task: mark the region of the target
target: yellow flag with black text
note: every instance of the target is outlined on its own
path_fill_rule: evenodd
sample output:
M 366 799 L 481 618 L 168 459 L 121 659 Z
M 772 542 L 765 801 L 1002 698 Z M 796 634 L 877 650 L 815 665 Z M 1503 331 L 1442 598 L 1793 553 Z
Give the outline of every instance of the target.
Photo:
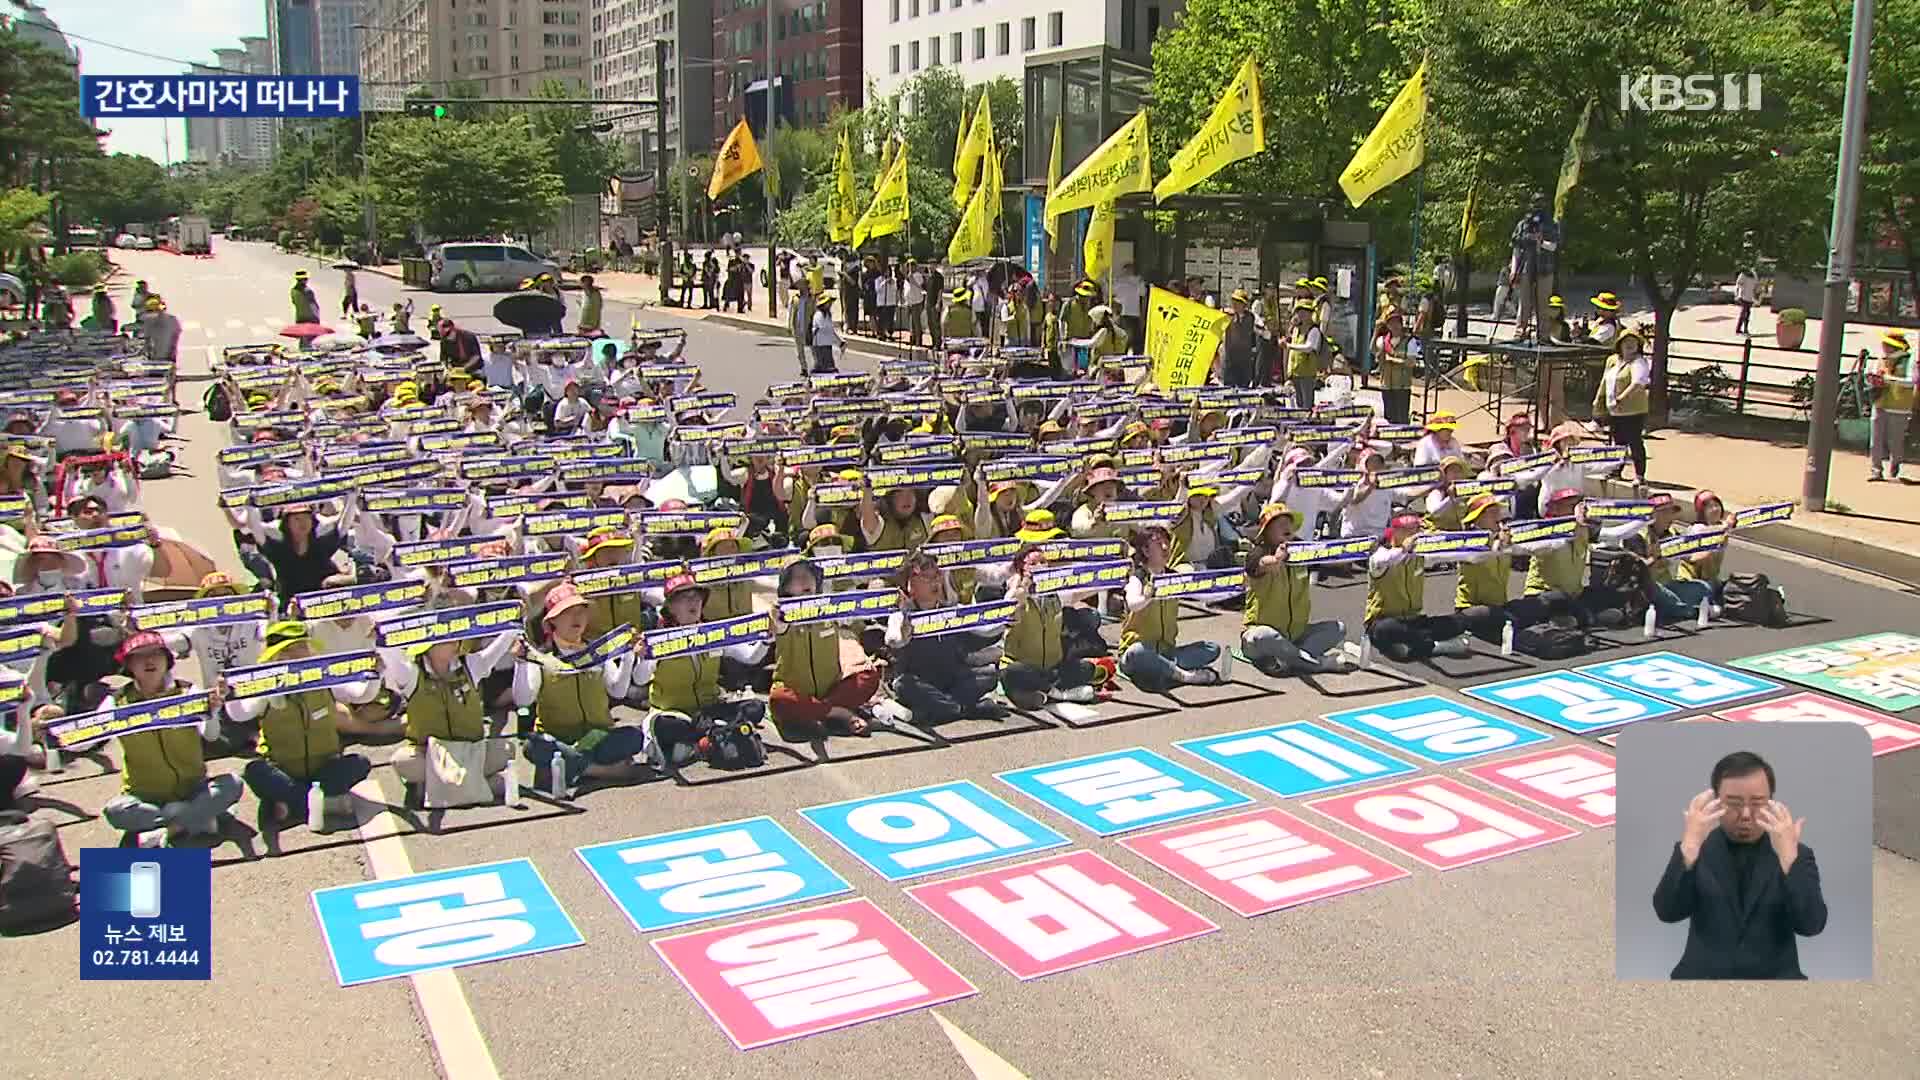
M 1554 215 L 1556 219 L 1564 218 L 1568 194 L 1578 185 L 1588 130 L 1594 107 L 1593 99 L 1589 99 L 1564 154 L 1555 194 Z
M 952 194 L 955 207 L 963 207 L 967 204 L 984 158 L 993 150 L 993 131 L 990 101 L 987 91 L 983 88 L 978 109 L 974 111 L 954 162 L 955 182 Z
M 1062 119 L 1056 115 L 1053 133 L 1048 170 L 1047 197 L 1050 203 L 1053 192 L 1059 187 L 1062 167 Z M 1053 241 L 1057 233 L 1057 214 L 1044 214 L 1045 230 L 1049 238 L 1049 250 L 1053 245 Z
M 875 175 L 874 190 L 876 195 L 892 169 L 892 165 L 898 141 L 890 139 L 882 144 L 878 169 Z
M 955 142 L 952 161 L 952 170 L 957 178 L 960 173 L 960 162 L 971 127 L 971 112 L 963 101 L 959 126 L 956 131 Z
M 1249 55 L 1202 127 L 1173 157 L 1166 175 L 1153 189 L 1156 203 L 1189 189 L 1229 164 L 1264 150 L 1263 106 L 1257 63 Z
M 872 238 L 893 234 L 904 229 L 910 217 L 907 176 L 908 160 L 907 149 L 902 142 L 887 171 L 881 178 L 873 201 L 853 227 L 852 246 L 859 248 Z
M 1143 109 L 1118 129 L 1056 185 L 1048 198 L 1044 213 L 1052 216 L 1109 202 L 1123 194 L 1151 190 L 1152 184 L 1148 140 L 1147 112 Z
M 856 218 L 855 205 L 856 189 L 850 131 L 843 128 L 836 155 L 834 173 L 828 192 L 828 215 L 829 237 L 832 242 L 843 243 L 850 239 Z
M 762 169 L 763 163 L 747 121 L 743 117 L 729 134 L 716 158 L 708 189 L 708 200 L 714 200 L 748 176 Z
M 1211 373 L 1216 356 L 1231 316 L 1227 313 L 1154 286 L 1149 294 L 1146 350 L 1152 361 L 1152 381 L 1161 390 L 1203 385 Z
M 1088 280 L 1099 280 L 1111 265 L 1115 226 L 1115 211 L 1112 202 L 1099 204 L 1095 207 L 1086 231 L 1083 247 L 1084 275 Z
M 994 194 L 989 192 L 989 185 L 983 182 L 972 192 L 948 248 L 947 261 L 956 265 L 987 256 L 991 252 L 993 241 L 993 220 L 989 204 L 998 200 Z
M 1369 197 L 1407 175 L 1424 163 L 1424 142 L 1427 106 L 1427 65 L 1425 61 L 1401 89 L 1339 177 L 1340 185 L 1354 207 L 1362 205 Z

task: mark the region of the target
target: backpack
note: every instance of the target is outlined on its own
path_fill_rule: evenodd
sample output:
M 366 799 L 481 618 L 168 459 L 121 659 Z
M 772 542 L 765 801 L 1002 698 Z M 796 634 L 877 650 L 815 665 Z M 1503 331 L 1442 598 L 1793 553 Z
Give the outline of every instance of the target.
M 697 746 L 710 766 L 731 770 L 754 768 L 764 764 L 767 759 L 764 745 L 752 722 L 743 719 L 729 722 L 708 721 Z
M 226 422 L 232 418 L 232 405 L 229 391 L 225 383 L 217 383 L 208 389 L 203 398 L 203 406 L 208 417 L 215 422 Z
M 66 924 L 76 917 L 77 888 L 73 868 L 65 854 L 55 826 L 49 821 L 32 818 L 23 811 L 0 811 L 0 933 L 49 929 Z
M 140 480 L 151 480 L 169 478 L 172 474 L 174 458 L 172 454 L 167 452 L 152 452 L 141 455 L 139 467 Z
M 1725 617 L 1740 622 L 1776 628 L 1787 626 L 1788 613 L 1783 592 L 1772 586 L 1765 574 L 1733 574 L 1727 579 L 1722 592 L 1723 613 Z
M 1537 659 L 1550 660 L 1566 659 L 1582 655 L 1588 651 L 1585 631 L 1578 628 L 1560 627 L 1547 623 L 1516 629 L 1514 637 L 1514 650 Z

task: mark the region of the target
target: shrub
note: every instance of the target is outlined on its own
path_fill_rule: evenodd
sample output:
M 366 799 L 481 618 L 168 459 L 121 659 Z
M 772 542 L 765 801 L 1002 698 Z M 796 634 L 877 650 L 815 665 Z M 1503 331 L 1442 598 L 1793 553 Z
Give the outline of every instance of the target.
M 1703 413 L 1725 412 L 1728 407 L 1726 399 L 1731 396 L 1734 381 L 1720 365 L 1714 364 L 1689 370 L 1679 375 L 1675 406 Z
M 95 251 L 76 251 L 66 255 L 54 256 L 47 263 L 50 276 L 64 286 L 71 288 L 89 288 L 105 278 L 111 267 L 102 253 Z
M 1794 308 L 1786 308 L 1777 313 L 1777 322 L 1783 324 L 1793 324 L 1804 325 L 1809 317 L 1804 309 Z

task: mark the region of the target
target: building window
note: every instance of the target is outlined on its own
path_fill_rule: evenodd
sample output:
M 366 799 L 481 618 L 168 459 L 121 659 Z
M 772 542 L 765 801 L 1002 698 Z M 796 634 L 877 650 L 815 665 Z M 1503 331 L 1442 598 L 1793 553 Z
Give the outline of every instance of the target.
M 890 74 L 898 74 L 901 69 L 900 45 L 895 44 L 890 47 Z
M 986 57 L 986 31 L 984 27 L 977 27 L 972 30 L 972 57 L 977 60 Z
M 1148 6 L 1146 10 L 1147 20 L 1147 29 L 1146 33 L 1148 45 L 1155 40 L 1161 24 L 1161 15 L 1159 6 Z
M 929 14 L 937 14 L 940 10 L 940 6 L 941 0 L 928 0 L 928 6 Z
M 996 54 L 1002 56 L 1008 55 L 1011 50 L 1011 28 L 1008 22 L 1000 22 L 996 29 Z
M 939 66 L 941 62 L 942 51 L 941 46 L 941 39 L 937 36 L 928 38 L 929 66 Z
M 1063 24 L 1063 15 L 1060 11 L 1048 14 L 1048 40 L 1050 48 L 1057 48 L 1062 46 L 1064 41 Z
M 909 4 L 909 17 L 918 17 L 920 13 L 920 0 L 908 0 Z
M 1022 52 L 1030 52 L 1036 48 L 1036 19 L 1032 17 L 1024 17 L 1022 21 Z
M 909 43 L 908 47 L 909 55 L 909 67 L 911 71 L 919 71 L 921 66 L 920 44 L 917 40 Z
M 1122 0 L 1120 7 L 1121 24 L 1120 28 L 1121 48 L 1129 52 L 1137 51 L 1136 30 L 1136 9 L 1132 0 Z

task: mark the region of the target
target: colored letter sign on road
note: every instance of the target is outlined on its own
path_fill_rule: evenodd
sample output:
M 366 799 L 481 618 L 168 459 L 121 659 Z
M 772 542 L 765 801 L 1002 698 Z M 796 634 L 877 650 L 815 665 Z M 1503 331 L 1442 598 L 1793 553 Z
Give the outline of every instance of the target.
M 1324 716 L 1325 720 L 1394 746 L 1421 759 L 1440 765 L 1549 740 L 1550 735 L 1437 695 L 1424 695 L 1381 704 L 1372 708 L 1349 710 Z
M 1756 696 L 1780 689 L 1780 685 L 1671 652 L 1655 652 L 1579 667 L 1577 671 L 1608 683 L 1642 692 L 1672 704 L 1684 707 L 1708 707 Z
M 977 865 L 985 862 L 1065 845 L 1067 839 L 967 780 L 803 809 L 801 815 L 882 877 L 892 881 Z
M 575 853 L 640 932 L 659 930 L 850 892 L 850 886 L 770 817 L 762 817 L 581 847 Z
M 1407 870 L 1277 809 L 1268 807 L 1223 818 L 1188 823 L 1121 839 L 1122 846 L 1246 918 L 1359 890 L 1410 876 Z
M 971 996 L 977 989 L 868 900 L 856 898 L 800 911 L 781 913 L 723 927 L 692 931 L 655 940 L 652 947 L 738 1048 L 748 1050 Z
M 1355 783 L 1384 779 L 1417 771 L 1415 766 L 1306 721 L 1176 742 L 1175 746 L 1268 791 L 1287 798 L 1315 794 Z
M 1450 870 L 1566 839 L 1578 831 L 1446 777 L 1427 775 L 1368 790 L 1324 797 L 1306 804 L 1312 809 L 1438 870 Z
M 1720 722 L 1722 718 L 1713 714 L 1701 714 L 1693 716 L 1681 717 L 1667 722 L 1678 723 L 1707 722 Z M 1615 731 L 1598 737 L 1596 741 L 1610 747 L 1617 746 L 1621 732 Z
M 583 939 L 529 859 L 525 858 L 316 890 L 312 899 L 340 984 L 350 986 L 419 972 L 498 960 L 580 945 Z
M 1001 780 L 1102 837 L 1147 825 L 1162 824 L 1249 803 L 1251 798 L 1206 778 L 1150 750 L 1135 748 L 997 774 Z
M 1905 634 L 1886 632 L 1733 660 L 1736 667 L 1789 681 L 1891 712 L 1900 712 L 1920 705 L 1920 638 Z
M 1495 787 L 1596 828 L 1614 825 L 1616 811 L 1614 757 L 1586 746 L 1559 746 L 1504 760 L 1467 767 L 1463 771 Z
M 1677 707 L 1620 687 L 1612 686 L 1573 672 L 1556 671 L 1467 688 L 1465 694 L 1575 734 L 1585 734 L 1678 712 Z
M 1218 930 L 1217 925 L 1154 889 L 1097 854 L 1075 850 L 1012 866 L 1000 867 L 908 888 L 909 895 L 1021 980 L 1032 979 L 1200 936 Z
M 1882 714 L 1815 693 L 1800 693 L 1779 699 L 1735 708 L 1721 709 L 1718 715 L 1725 720 L 1751 722 L 1852 722 L 1865 728 L 1871 740 L 1873 756 L 1880 756 L 1920 745 L 1920 725 Z

